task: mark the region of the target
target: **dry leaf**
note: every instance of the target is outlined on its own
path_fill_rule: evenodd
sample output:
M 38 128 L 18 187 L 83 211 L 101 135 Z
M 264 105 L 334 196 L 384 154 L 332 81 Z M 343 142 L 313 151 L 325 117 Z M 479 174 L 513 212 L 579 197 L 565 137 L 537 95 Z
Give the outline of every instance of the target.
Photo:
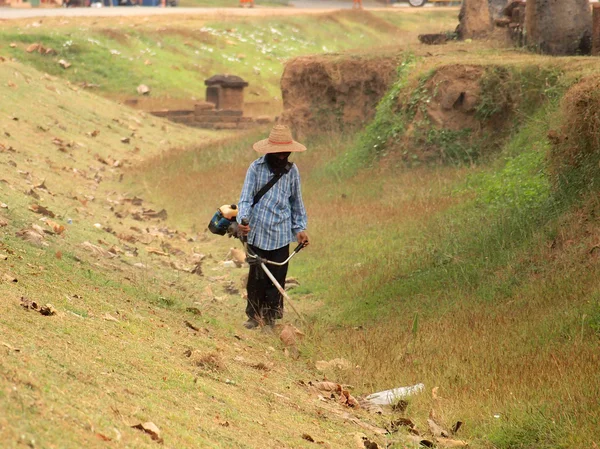
M 8 273 L 3 273 L 2 278 L 3 281 L 11 283 L 18 283 L 18 279 L 12 275 Z
M 162 251 L 158 249 L 151 247 L 147 247 L 146 249 L 149 254 L 155 254 L 161 256 L 169 256 L 169 254 Z
M 66 69 L 70 67 L 71 65 L 70 63 L 63 59 L 62 59 L 58 61 L 59 65 L 64 69 Z
M 313 386 L 317 389 L 321 391 L 332 392 L 337 392 L 342 391 L 342 389 L 341 385 L 334 382 L 324 381 L 320 382 L 316 382 L 311 384 Z
M 141 95 L 149 95 L 150 91 L 150 88 L 146 85 L 142 84 L 137 87 L 137 93 Z
M 26 49 L 26 52 L 31 53 L 36 51 L 41 48 L 41 44 L 37 43 L 32 43 L 34 44 L 30 44 Z
M 38 204 L 33 204 L 29 206 L 29 210 L 30 210 L 34 212 L 51 218 L 55 218 L 55 214 L 45 207 Z
M 41 315 L 48 316 L 56 315 L 56 309 L 50 304 L 46 304 L 46 305 L 41 307 L 39 311 Z
M 307 440 L 305 441 L 313 442 L 314 444 L 315 440 L 309 434 L 305 433 L 302 434 L 302 439 Z
M 131 426 L 133 428 L 138 429 L 143 431 L 151 436 L 152 440 L 162 443 L 164 441 L 160 436 L 160 431 L 158 427 L 152 422 L 144 422 L 146 423 L 141 423 Z
M 37 229 L 25 228 L 16 232 L 16 236 L 24 240 L 36 245 L 41 246 L 49 246 L 44 240 L 45 239 L 43 231 L 40 233 Z M 40 227 L 36 225 L 31 226 L 35 226 Z
M 337 358 L 329 361 L 317 361 L 315 364 L 316 369 L 320 371 L 325 371 L 330 369 L 347 370 L 352 368 L 352 364 L 348 360 L 341 358 Z
M 468 442 L 461 440 L 455 440 L 447 438 L 436 438 L 435 440 L 438 446 L 444 448 L 468 447 Z
M 103 319 L 107 321 L 118 322 L 120 321 L 115 317 L 110 314 L 108 312 L 103 315 Z
M 431 418 L 430 417 L 427 421 L 430 431 L 435 437 L 442 437 L 446 438 L 449 436 L 449 432 L 442 427 L 438 424 Z
M 304 337 L 304 333 L 303 333 L 294 326 L 288 323 L 284 325 L 284 326 L 280 334 L 280 339 L 285 346 L 294 346 Z
M 8 225 L 8 221 L 7 221 L 3 218 L 0 217 L 0 227 L 4 227 Z
M 101 247 L 93 244 L 88 241 L 85 241 L 79 245 L 97 257 L 113 258 L 116 257 L 115 255 Z
M 46 224 L 57 234 L 61 235 L 65 230 L 66 229 L 65 226 L 55 222 L 51 220 L 46 220 Z
M 239 249 L 235 248 L 230 248 L 230 250 L 227 255 L 225 259 L 226 261 L 230 261 L 229 260 L 233 261 L 238 268 L 242 267 L 246 260 L 246 256 L 245 252 Z

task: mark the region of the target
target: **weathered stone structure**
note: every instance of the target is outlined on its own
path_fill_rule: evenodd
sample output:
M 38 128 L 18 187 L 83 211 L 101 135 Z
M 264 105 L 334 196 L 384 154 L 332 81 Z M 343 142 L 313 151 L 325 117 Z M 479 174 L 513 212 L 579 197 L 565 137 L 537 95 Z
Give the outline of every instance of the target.
M 593 4 L 593 15 L 592 22 L 593 20 L 592 31 L 592 55 L 596 56 L 600 55 L 600 4 Z
M 152 111 L 153 115 L 166 118 L 169 120 L 189 126 L 210 129 L 246 129 L 260 124 L 269 123 L 271 119 L 264 117 L 255 119 L 243 116 L 243 90 L 249 84 L 238 76 L 228 75 L 215 75 L 205 81 L 206 87 L 206 102 L 196 103 L 194 109 Z
M 265 118 L 255 120 L 251 117 L 247 117 L 243 116 L 243 111 L 239 110 L 219 110 L 215 109 L 213 103 L 196 103 L 194 110 L 174 110 L 152 111 L 153 115 L 166 118 L 169 120 L 189 126 L 208 129 L 245 129 L 253 127 L 258 124 L 270 122 Z
M 503 11 L 506 6 L 508 2 L 508 0 L 488 0 L 488 4 L 490 13 L 492 20 L 498 19 L 499 18 L 503 16 Z
M 243 110 L 244 97 L 243 92 L 244 88 L 248 86 L 248 83 L 238 76 L 230 75 L 216 75 L 204 81 L 207 88 L 206 91 L 206 101 L 214 104 L 217 110 Z
M 465 39 L 484 37 L 493 29 L 489 9 L 488 0 L 463 0 L 459 16 L 459 24 L 456 31 L 460 39 Z
M 587 54 L 591 53 L 592 18 L 589 0 L 527 0 L 525 26 L 528 46 L 534 47 L 543 53 L 553 55 L 564 55 Z

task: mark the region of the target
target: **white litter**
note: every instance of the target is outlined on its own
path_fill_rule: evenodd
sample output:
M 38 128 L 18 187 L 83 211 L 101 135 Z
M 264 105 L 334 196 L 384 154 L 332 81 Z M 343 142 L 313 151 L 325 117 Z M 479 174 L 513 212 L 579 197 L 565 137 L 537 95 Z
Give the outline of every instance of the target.
M 392 404 L 399 399 L 418 393 L 424 390 L 425 387 L 423 383 L 420 383 L 415 385 L 406 387 L 400 387 L 393 389 L 374 393 L 366 397 L 365 399 L 372 403 L 380 405 L 388 405 Z

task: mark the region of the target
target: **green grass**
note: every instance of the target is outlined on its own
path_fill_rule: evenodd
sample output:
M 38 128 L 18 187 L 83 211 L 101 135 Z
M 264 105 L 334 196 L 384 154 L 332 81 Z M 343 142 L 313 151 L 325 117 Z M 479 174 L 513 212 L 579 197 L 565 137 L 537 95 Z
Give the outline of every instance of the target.
M 21 349 L 20 353 L 0 345 L 7 355 L 0 360 L 0 439 L 12 448 L 27 444 L 63 447 L 106 447 L 99 434 L 133 447 L 156 447 L 149 437 L 129 427 L 136 422 L 152 420 L 163 430 L 166 445 L 177 447 L 314 447 L 300 436 L 305 432 L 333 447 L 348 448 L 351 434 L 362 430 L 319 408 L 320 401 L 297 382 L 323 376 L 312 369 L 312 361 L 344 356 L 354 368 L 327 377 L 354 386 L 353 395 L 424 382 L 428 392 L 411 398 L 406 413 L 423 430 L 432 407 L 447 427 L 459 420 L 467 423 L 459 435 L 475 449 L 593 447 L 600 420 L 598 370 L 600 316 L 597 257 L 599 201 L 593 187 L 574 201 L 555 189 L 548 165 L 548 132 L 561 126 L 563 118 L 557 111 L 562 90 L 581 73 L 576 60 L 564 84 L 553 61 L 535 60 L 549 72 L 531 69 L 533 55 L 476 50 L 442 56 L 426 64 L 406 56 L 399 80 L 382 103 L 374 123 L 361 135 L 322 134 L 307 139 L 308 152 L 293 156 L 301 171 L 312 245 L 292 261 L 291 272 L 302 284 L 292 295 L 309 320 L 299 362 L 287 360 L 276 337 L 241 331 L 243 299 L 224 291 L 224 282 L 240 283 L 241 270 L 227 271 L 219 263 L 235 242 L 202 233 L 216 206 L 236 200 L 246 168 L 255 155 L 249 146 L 269 130 L 253 130 L 238 138 L 188 129 L 127 109 L 16 63 L 3 63 L 0 79 L 4 134 L 0 142 L 17 150 L 0 152 L 3 170 L 0 199 L 10 206 L 0 212 L 10 222 L 0 241 L 0 253 L 10 256 L 0 269 L 15 274 L 20 283 L 0 282 L 0 341 Z M 510 59 L 505 70 L 489 69 L 479 114 L 481 121 L 496 115 L 493 99 L 505 99 L 516 87 L 526 102 L 514 104 L 513 117 L 487 157 L 461 158 L 450 163 L 406 164 L 397 145 L 374 151 L 371 146 L 401 135 L 422 102 L 433 97 L 427 85 L 436 67 L 458 61 Z M 15 231 L 40 220 L 26 208 L 34 201 L 22 193 L 44 180 L 54 196 L 41 191 L 42 203 L 57 213 L 60 224 L 73 219 L 64 236 L 47 236 L 48 247 L 37 248 L 15 237 Z M 165 242 L 184 250 L 186 257 L 149 255 L 143 243 L 132 244 L 93 226 L 95 222 L 113 227 L 116 233 L 133 234 L 132 227 L 177 229 L 179 233 L 157 238 L 149 245 L 166 250 Z M 147 207 L 168 209 L 168 222 L 139 222 L 123 214 L 131 207 L 114 202 L 122 193 L 141 195 Z M 462 155 L 464 134 L 439 130 L 423 120 L 421 140 Z M 138 246 L 139 255 L 98 260 L 80 247 L 83 240 L 108 248 Z M 202 277 L 174 270 L 168 262 L 183 261 L 198 251 L 206 254 Z M 19 307 L 20 296 L 52 303 L 61 313 L 48 318 Z M 239 41 L 255 32 L 242 20 L 230 34 Z M 128 161 L 125 169 L 102 165 L 96 155 Z M 204 356 L 217 353 L 224 364 L 197 364 Z M 181 42 L 166 32 L 161 41 L 172 51 Z M 398 99 L 408 99 L 408 110 L 392 118 Z M 63 153 L 51 142 L 55 136 L 72 143 Z M 243 361 L 267 363 L 270 371 L 257 371 Z M 362 420 L 380 424 L 387 420 L 356 412 Z M 208 30 L 203 41 L 227 39 Z M 123 145 L 119 138 L 133 133 L 133 145 Z M 438 386 L 440 399 L 432 400 L 428 390 Z M 184 319 L 205 330 L 191 332 Z M 201 316 L 186 311 L 189 305 L 201 309 Z M 95 139 L 87 134 L 94 129 L 102 131 Z M 206 297 L 209 285 L 217 298 Z M 71 58 L 79 57 L 74 43 Z M 120 321 L 106 320 L 106 312 Z
M 130 28 L 104 20 L 69 24 L 53 23 L 52 19 L 45 21 L 41 28 L 33 28 L 11 23 L 0 30 L 0 41 L 6 43 L 0 48 L 3 54 L 17 59 L 49 74 L 63 77 L 74 83 L 96 84 L 101 92 L 115 96 L 135 97 L 137 85 L 144 83 L 152 89 L 151 96 L 180 99 L 204 98 L 204 80 L 217 73 L 235 73 L 248 81 L 247 100 L 271 102 L 280 97 L 279 82 L 285 60 L 299 55 L 375 47 L 382 42 L 393 42 L 406 31 L 366 12 L 351 14 L 346 12 L 309 16 L 250 18 L 232 17 L 223 20 L 192 18 L 174 26 L 161 18 L 132 19 Z M 43 56 L 36 52 L 28 53 L 24 50 L 30 43 L 40 43 L 56 51 L 56 55 Z M 62 69 L 58 63 L 61 58 L 73 64 L 68 70 Z M 419 28 L 420 19 L 411 14 L 410 22 L 413 28 Z M 447 18 L 453 17 L 451 12 L 445 12 Z M 387 26 L 373 26 L 373 22 L 383 24 Z M 16 48 L 8 47 L 9 43 L 17 44 Z

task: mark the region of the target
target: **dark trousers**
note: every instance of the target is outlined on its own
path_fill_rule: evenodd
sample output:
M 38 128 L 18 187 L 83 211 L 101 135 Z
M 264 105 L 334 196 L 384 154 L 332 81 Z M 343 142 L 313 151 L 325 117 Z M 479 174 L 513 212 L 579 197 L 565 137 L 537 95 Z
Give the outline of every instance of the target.
M 268 277 L 260 265 L 251 264 L 250 268 L 247 286 L 248 301 L 247 302 L 246 313 L 249 318 L 269 323 L 276 319 L 281 319 L 283 316 L 283 297 L 277 288 Z M 275 262 L 282 262 L 288 258 L 289 254 L 289 244 L 281 248 L 269 251 L 250 246 L 253 252 L 259 256 Z M 288 269 L 288 264 L 281 266 L 277 266 L 266 264 L 267 267 L 281 286 L 285 289 L 285 281 Z

